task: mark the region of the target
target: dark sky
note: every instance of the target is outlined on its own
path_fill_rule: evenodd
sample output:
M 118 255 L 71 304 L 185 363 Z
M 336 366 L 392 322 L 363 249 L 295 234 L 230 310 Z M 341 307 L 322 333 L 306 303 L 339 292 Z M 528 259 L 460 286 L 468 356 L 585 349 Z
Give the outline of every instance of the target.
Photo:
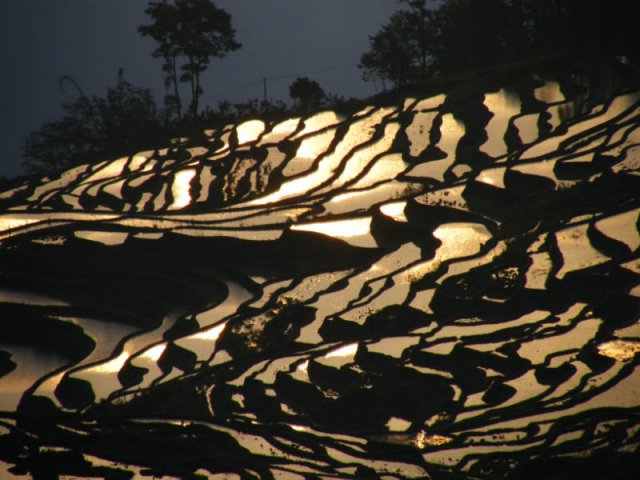
M 24 137 L 44 123 L 61 117 L 60 102 L 74 100 L 76 93 L 67 82 L 63 93 L 59 87 L 60 76 L 69 75 L 75 79 L 87 95 L 104 95 L 107 86 L 115 85 L 118 68 L 122 67 L 127 80 L 139 86 L 150 88 L 159 102 L 163 95 L 161 61 L 152 58 L 153 42 L 137 34 L 137 26 L 148 23 L 145 12 L 147 0 L 0 0 L 0 177 L 23 174 L 21 151 Z M 224 97 L 233 102 L 262 97 L 262 77 L 268 77 L 268 93 L 271 98 L 287 99 L 289 85 L 298 73 L 317 72 L 306 75 L 319 82 L 326 92 L 347 96 L 367 96 L 375 92 L 373 85 L 362 82 L 359 70 L 355 66 L 368 46 L 368 36 L 375 34 L 399 4 L 394 0 L 217 0 L 216 4 L 229 12 L 243 48 L 220 60 L 213 60 L 203 79 L 205 104 L 215 104 Z M 237 92 L 218 95 L 233 90 Z

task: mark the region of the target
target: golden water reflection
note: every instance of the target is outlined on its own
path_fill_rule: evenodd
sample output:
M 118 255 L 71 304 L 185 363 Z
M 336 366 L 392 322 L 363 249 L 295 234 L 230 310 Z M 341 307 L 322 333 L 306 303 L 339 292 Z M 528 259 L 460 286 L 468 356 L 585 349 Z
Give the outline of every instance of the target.
M 349 219 L 314 223 L 293 225 L 290 230 L 299 231 L 305 231 L 318 233 L 347 241 L 352 244 L 359 244 L 359 246 L 367 246 L 376 247 L 377 245 L 370 235 L 371 217 L 363 217 L 361 218 Z
M 630 211 L 611 216 L 596 222 L 596 228 L 608 237 L 619 241 L 627 245 L 632 252 L 640 247 L 640 233 L 636 227 L 639 219 L 640 209 L 635 209 Z
M 438 115 L 438 111 L 432 111 L 428 112 L 420 112 L 416 113 L 411 124 L 407 127 L 406 132 L 410 145 L 409 152 L 411 156 L 418 157 L 426 148 L 429 142 L 429 137 L 433 122 Z
M 241 145 L 256 141 L 259 136 L 263 133 L 265 129 L 265 125 L 263 121 L 259 120 L 249 120 L 237 126 L 236 132 L 238 139 L 238 144 Z
M 333 111 L 325 111 L 314 115 L 304 120 L 304 126 L 301 131 L 291 138 L 294 140 L 308 134 L 322 129 L 340 122 L 341 118 Z
M 353 357 L 356 352 L 358 347 L 358 343 L 352 343 L 331 351 L 325 355 L 325 358 L 344 357 Z
M 298 127 L 300 120 L 297 116 L 294 118 L 288 119 L 277 124 L 267 133 L 263 137 L 260 141 L 259 145 L 271 144 L 272 143 L 277 143 L 292 134 Z
M 620 361 L 628 361 L 635 357 L 636 354 L 640 353 L 640 341 L 620 340 L 614 340 L 598 345 L 597 349 L 599 354 Z
M 92 370 L 98 373 L 109 374 L 118 373 L 124 366 L 126 362 L 130 357 L 132 355 L 127 350 L 123 350 L 118 356 L 108 361 L 98 365 L 93 368 Z
M 442 123 L 440 127 L 441 139 L 436 146 L 445 153 L 446 157 L 442 159 L 420 163 L 413 167 L 407 174 L 409 176 L 434 178 L 444 182 L 444 175 L 448 169 L 452 166 L 456 159 L 456 152 L 459 142 L 465 134 L 466 130 L 465 124 L 450 113 L 448 113 L 442 116 Z
M 430 435 L 423 431 L 421 431 L 416 435 L 415 444 L 419 449 L 423 449 L 427 446 L 439 446 L 447 444 L 451 442 L 452 438 L 436 434 Z
M 384 131 L 384 135 L 374 143 L 370 144 L 363 148 L 358 148 L 344 165 L 344 169 L 332 182 L 331 186 L 323 188 L 323 191 L 332 190 L 340 187 L 353 181 L 360 175 L 373 163 L 375 158 L 387 151 L 391 146 L 397 134 L 400 129 L 400 125 L 396 122 L 392 122 L 385 125 Z M 397 166 L 396 157 L 394 156 L 390 163 Z M 380 164 L 382 168 L 387 168 L 386 161 Z M 362 143 L 370 141 L 370 138 L 363 139 Z M 372 173 L 379 176 L 380 171 Z M 404 163 L 401 168 L 404 170 Z M 371 173 L 370 169 L 367 173 Z
M 457 258 L 462 259 L 476 255 L 480 252 L 483 246 L 493 237 L 485 226 L 481 224 L 471 223 L 449 223 L 441 225 L 433 231 L 433 236 L 441 241 L 442 245 L 437 249 L 434 258 L 411 267 L 402 272 L 402 279 L 406 282 L 413 282 L 420 279 L 440 267 L 442 263 Z
M 75 237 L 85 240 L 101 243 L 108 246 L 114 246 L 123 244 L 127 239 L 130 233 L 124 232 L 117 232 L 95 231 L 76 231 L 74 233 Z
M 190 184 L 196 173 L 196 169 L 185 169 L 176 173 L 172 189 L 173 203 L 169 206 L 169 210 L 176 210 L 187 206 L 191 203 Z
M 385 215 L 397 221 L 402 222 L 409 222 L 404 212 L 406 207 L 407 203 L 406 201 L 399 201 L 385 204 L 380 207 L 380 211 Z
M 490 185 L 501 188 L 506 188 L 504 182 L 504 176 L 506 172 L 506 167 L 497 167 L 483 170 L 476 178 L 476 182 L 477 181 Z
M 91 184 L 97 182 L 97 181 L 115 177 L 121 175 L 128 161 L 128 157 L 123 157 L 116 160 L 109 162 L 102 168 L 98 170 L 92 175 L 88 178 L 83 181 L 82 184 Z
M 501 89 L 495 93 L 489 93 L 485 95 L 484 104 L 493 115 L 486 127 L 487 141 L 479 148 L 492 157 L 497 158 L 507 154 L 507 147 L 504 138 L 512 117 L 516 117 L 521 112 L 521 103 L 518 95 L 505 89 Z
M 272 203 L 303 194 L 329 180 L 344 160 L 347 157 L 345 169 L 340 176 L 334 183 L 331 188 L 339 186 L 362 170 L 362 162 L 369 161 L 376 155 L 388 149 L 392 142 L 399 127 L 397 123 L 387 125 L 385 129 L 385 136 L 376 142 L 374 146 L 362 148 L 354 153 L 352 157 L 347 158 L 348 154 L 355 148 L 369 142 L 375 133 L 375 126 L 379 124 L 383 118 L 393 112 L 393 108 L 378 110 L 368 116 L 354 122 L 342 139 L 331 153 L 320 160 L 315 170 L 301 177 L 297 177 L 282 184 L 278 190 L 270 194 L 252 201 L 248 205 L 262 205 Z
M 640 247 L 640 235 L 637 227 L 639 210 L 633 203 L 611 205 L 606 202 L 600 207 L 606 214 L 582 208 L 565 215 L 562 223 L 516 232 L 519 224 L 503 230 L 499 217 L 477 208 L 473 190 L 466 191 L 472 180 L 512 190 L 506 169 L 550 178 L 558 184 L 554 169 L 557 157 L 559 166 L 575 171 L 592 162 L 599 151 L 610 154 L 613 150 L 593 148 L 591 134 L 576 127 L 576 121 L 566 127 L 585 134 L 573 140 L 556 130 L 550 134 L 558 138 L 547 144 L 524 143 L 530 154 L 554 156 L 519 162 L 518 151 L 506 162 L 472 163 L 473 158 L 456 156 L 466 127 L 445 111 L 398 115 L 371 107 L 338 126 L 331 126 L 332 114 L 324 114 L 325 127 L 311 121 L 288 120 L 265 132 L 265 125 L 253 120 L 235 128 L 227 127 L 242 145 L 258 140 L 268 144 L 265 154 L 251 158 L 254 151 L 245 145 L 238 156 L 172 160 L 173 150 L 160 159 L 131 158 L 119 177 L 109 178 L 106 162 L 85 174 L 95 180 L 85 185 L 78 209 L 99 204 L 105 192 L 121 198 L 118 205 L 112 197 L 102 206 L 119 212 L 111 217 L 83 214 L 65 217 L 56 210 L 60 194 L 49 188 L 38 191 L 42 203 L 34 207 L 51 209 L 39 217 L 27 211 L 23 217 L 0 216 L 9 220 L 4 226 L 18 225 L 6 235 L 32 231 L 44 224 L 57 230 L 43 233 L 38 238 L 57 232 L 66 235 L 68 248 L 81 247 L 75 236 L 114 245 L 125 241 L 127 233 L 143 240 L 171 236 L 225 236 L 233 239 L 272 240 L 270 245 L 247 246 L 257 258 L 285 242 L 277 242 L 288 229 L 326 235 L 357 246 L 376 246 L 370 215 L 384 215 L 397 222 L 417 223 L 419 228 L 395 225 L 404 231 L 378 250 L 307 273 L 307 266 L 290 274 L 283 269 L 274 278 L 269 265 L 246 272 L 238 267 L 246 288 L 227 282 L 228 294 L 220 303 L 219 284 L 215 286 L 216 303 L 205 303 L 207 310 L 175 313 L 198 327 L 195 333 L 181 333 L 169 342 L 165 334 L 176 323 L 168 319 L 160 329 L 134 335 L 110 333 L 109 345 L 91 324 L 79 324 L 98 348 L 75 366 L 44 370 L 62 372 L 37 388 L 55 400 L 57 383 L 67 377 L 89 381 L 97 399 L 133 394 L 119 382 L 131 365 L 144 372 L 141 382 L 135 385 L 136 392 L 183 375 L 176 364 L 170 374 L 165 374 L 170 363 L 167 348 L 182 348 L 198 367 L 217 365 L 205 392 L 210 413 L 218 396 L 210 395 L 214 388 L 228 384 L 232 414 L 252 429 L 252 435 L 273 419 L 251 404 L 251 386 L 262 385 L 273 403 L 286 401 L 288 390 L 281 390 L 275 379 L 288 375 L 300 385 L 323 388 L 316 363 L 343 368 L 367 381 L 361 389 L 370 389 L 377 374 L 369 375 L 366 361 L 375 355 L 398 368 L 415 368 L 420 374 L 440 376 L 454 391 L 443 408 L 447 412 L 426 418 L 396 410 L 389 396 L 389 408 L 381 410 L 374 426 L 386 423 L 388 430 L 372 440 L 409 446 L 418 460 L 442 445 L 451 447 L 452 465 L 460 457 L 479 459 L 483 451 L 527 449 L 541 441 L 551 448 L 579 439 L 573 426 L 564 431 L 556 421 L 596 408 L 610 410 L 626 406 L 637 408 L 639 371 L 632 369 L 640 358 L 640 329 L 637 323 L 618 328 L 605 319 L 594 318 L 591 305 L 576 303 L 568 310 L 546 297 L 570 294 L 575 282 L 569 277 L 564 284 L 554 279 L 610 260 L 611 271 L 619 267 L 640 274 L 640 262 L 633 258 Z M 268 342 L 258 357 L 239 357 L 219 342 L 227 323 L 235 326 L 228 338 L 246 343 L 252 350 L 262 339 L 253 334 L 273 320 L 279 329 L 278 305 L 303 306 L 311 321 L 291 331 L 291 350 L 272 349 Z M 537 121 L 543 128 L 545 113 L 521 115 L 517 101 L 511 111 L 503 90 L 486 96 L 484 105 L 495 113 L 486 127 L 489 139 L 482 146 L 473 145 L 494 156 L 504 153 L 506 129 L 515 126 L 522 137 L 528 127 L 537 130 L 531 134 L 531 143 L 538 138 Z M 458 385 L 457 365 L 442 363 L 442 370 L 417 365 L 420 359 L 448 358 L 454 363 L 459 347 L 487 383 L 476 390 Z M 427 231 L 421 218 L 412 218 L 422 204 L 464 209 L 469 215 L 450 214 L 449 219 L 475 218 L 477 223 L 444 223 Z M 442 115 L 441 135 L 438 146 L 447 155 L 445 159 L 411 158 L 427 148 L 428 136 L 426 117 Z M 398 330 L 379 333 L 369 327 L 392 306 L 399 315 L 414 309 L 420 323 L 398 325 Z M 207 198 L 219 185 L 241 192 L 235 188 L 247 181 L 247 196 L 230 197 L 235 202 L 221 206 Z M 317 425 L 305 409 L 281 403 L 284 421 Z M 571 377 L 551 386 L 535 377 L 541 369 L 571 368 Z M 327 458 L 346 464 L 336 470 L 356 477 L 356 461 L 334 449 L 326 449 Z M 615 359 L 604 362 L 612 367 L 593 372 L 580 360 L 582 351 Z M 36 306 L 51 306 L 42 299 L 0 291 L 0 300 Z M 627 245 L 620 253 L 600 251 L 594 232 Z M 200 192 L 196 212 L 150 213 L 148 207 L 179 209 L 195 201 L 191 193 Z M 283 205 L 252 206 L 250 195 L 272 195 L 271 200 L 296 199 Z M 309 130 L 301 136 L 295 152 L 273 142 L 292 136 L 300 127 Z M 485 398 L 487 388 L 504 387 L 511 391 L 497 405 Z M 186 287 L 200 291 L 200 278 L 207 282 L 215 276 L 209 274 L 195 277 L 189 265 Z M 473 301 L 456 306 L 449 290 L 451 284 L 462 289 Z M 344 407 L 338 392 L 326 388 L 327 401 L 317 395 L 322 405 Z M 636 278 L 624 271 L 624 292 L 640 297 Z M 618 156 L 636 155 L 620 127 Z M 118 254 L 137 255 L 142 248 L 155 248 L 132 240 Z M 624 119 L 599 114 L 608 135 Z M 239 433 L 248 451 L 264 453 L 265 445 L 254 446 L 254 437 Z M 288 425 L 310 435 L 296 435 L 293 441 L 310 439 L 316 434 L 308 425 Z M 128 198 L 139 199 L 139 215 L 126 215 Z M 387 401 L 376 389 L 359 404 L 367 409 L 366 401 Z M 407 178 L 406 169 L 413 168 L 412 175 L 443 179 L 443 183 Z M 410 143 L 392 141 L 398 129 L 407 130 Z M 188 248 L 195 243 L 207 255 L 207 244 L 175 237 Z M 498 361 L 515 359 L 519 364 L 502 371 Z M 188 149 L 192 157 L 199 157 L 208 151 L 203 147 Z M 456 425 L 474 423 L 474 432 L 455 430 Z M 31 377 L 19 384 L 24 391 L 38 379 Z M 406 393 L 422 396 L 419 382 Z M 358 335 L 337 329 L 337 335 L 327 327 L 352 328 Z M 356 435 L 363 444 L 371 441 L 370 433 Z M 524 261 L 513 266 L 510 262 L 512 252 Z M 149 288 L 166 279 L 149 277 Z M 213 428 L 236 428 L 212 421 Z M 419 109 L 414 98 L 404 108 Z M 600 442 L 600 434 L 587 432 L 588 437 Z M 34 234 L 24 238 L 33 250 Z M 319 243 L 331 244 L 331 239 L 314 237 Z M 379 470 L 393 475 L 387 462 Z M 77 189 L 82 180 L 71 182 L 69 189 Z M 483 288 L 500 280 L 499 289 Z M 216 265 L 215 282 L 223 284 Z M 577 298 L 584 299 L 586 294 L 578 288 Z M 399 463 L 398 476 L 407 476 Z M 495 418 L 506 411 L 508 420 Z M 442 323 L 442 313 L 453 321 Z M 550 98 L 562 98 L 551 89 Z M 524 209 L 533 214 L 539 206 Z M 500 310 L 494 318 L 492 305 Z M 36 225 L 20 224 L 25 219 Z M 454 437 L 435 434 L 438 430 Z
M 290 177 L 305 172 L 310 169 L 316 159 L 322 154 L 326 152 L 334 138 L 335 134 L 335 129 L 329 129 L 329 130 L 307 137 L 301 142 L 294 158 L 286 164 L 282 172 L 285 177 Z
M 54 191 L 60 188 L 64 188 L 74 181 L 87 171 L 89 165 L 85 164 L 73 168 L 63 173 L 59 179 L 45 183 L 34 189 L 33 193 L 28 199 L 29 202 L 39 201 L 43 200 L 44 195 Z
M 166 349 L 167 345 L 166 343 L 162 343 L 164 344 L 159 344 L 152 347 L 144 351 L 141 355 L 142 356 L 147 358 L 154 362 L 158 361 Z
M 17 214 L 1 215 L 0 218 L 0 231 L 5 231 L 25 226 L 42 220 L 42 216 L 29 216 Z
M 192 335 L 188 338 L 210 341 L 216 341 L 220 335 L 226 328 L 226 323 L 224 323 L 215 326 L 201 332 Z
M 534 90 L 534 97 L 538 100 L 547 103 L 553 103 L 565 101 L 565 97 L 561 90 L 558 82 L 554 81 L 545 81 L 544 85 Z
M 478 254 L 483 244 L 491 238 L 491 234 L 485 226 L 481 224 L 467 223 L 449 223 L 439 226 L 432 234 L 444 243 L 439 250 L 444 257 L 464 257 Z
M 405 170 L 407 169 L 407 165 L 402 158 L 402 154 L 398 153 L 391 153 L 383 156 L 376 160 L 374 164 L 370 168 L 353 186 L 353 188 L 367 188 L 384 181 L 388 181 L 396 177 Z
M 562 279 L 567 273 L 609 261 L 609 257 L 594 248 L 589 240 L 588 236 L 589 224 L 582 224 L 576 226 L 564 229 L 556 233 L 556 242 L 562 256 L 563 261 L 562 266 L 556 274 L 557 279 Z

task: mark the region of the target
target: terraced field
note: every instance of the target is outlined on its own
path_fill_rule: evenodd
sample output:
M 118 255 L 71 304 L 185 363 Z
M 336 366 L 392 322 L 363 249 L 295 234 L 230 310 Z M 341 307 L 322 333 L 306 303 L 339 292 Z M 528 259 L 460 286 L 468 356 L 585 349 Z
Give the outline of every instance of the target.
M 165 148 L 68 170 L 57 177 L 24 183 L 0 195 L 0 411 L 0 456 L 6 476 L 131 478 L 134 474 L 184 478 L 301 479 L 500 478 L 638 478 L 640 432 L 640 93 L 632 90 L 570 96 L 556 81 L 538 79 L 461 100 L 452 94 L 408 99 L 394 106 L 372 106 L 348 116 L 329 111 L 272 124 L 254 120 L 174 141 Z

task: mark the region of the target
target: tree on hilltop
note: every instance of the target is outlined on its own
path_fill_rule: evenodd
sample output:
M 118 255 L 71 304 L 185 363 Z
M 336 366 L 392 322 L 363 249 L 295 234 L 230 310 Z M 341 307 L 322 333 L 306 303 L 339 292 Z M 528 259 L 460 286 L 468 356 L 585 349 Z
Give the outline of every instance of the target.
M 325 100 L 326 94 L 319 84 L 319 83 L 306 77 L 297 77 L 295 81 L 289 86 L 289 91 L 290 97 L 300 105 L 307 107 L 317 107 Z
M 376 35 L 369 37 L 369 50 L 362 55 L 359 67 L 363 72 L 364 80 L 376 79 L 389 80 L 397 86 L 403 86 L 420 78 L 425 78 L 429 73 L 433 55 L 432 49 L 437 30 L 432 11 L 428 9 L 426 0 L 401 0 L 400 3 L 406 5 L 409 9 L 402 9 L 392 14 L 389 20 Z
M 78 165 L 129 154 L 140 149 L 148 148 L 163 138 L 164 132 L 162 116 L 157 108 L 152 95 L 148 89 L 138 87 L 125 80 L 122 69 L 119 69 L 116 85 L 108 88 L 105 97 L 83 95 L 81 90 L 78 98 L 62 105 L 64 114 L 62 119 L 45 123 L 25 139 L 23 150 L 27 169 L 32 173 L 42 174 L 53 171 L 58 171 Z
M 242 46 L 235 39 L 235 31 L 231 24 L 231 16 L 224 10 L 217 7 L 212 0 L 162 0 L 158 2 L 151 2 L 145 11 L 151 18 L 152 24 L 140 26 L 138 30 L 144 36 L 149 36 L 155 40 L 158 45 L 152 56 L 164 59 L 163 67 L 166 88 L 173 87 L 173 92 L 166 97 L 167 104 L 173 108 L 178 118 L 182 119 L 183 107 L 179 89 L 179 82 L 190 84 L 191 99 L 188 109 L 189 114 L 194 117 L 198 115 L 199 101 L 203 91 L 199 76 L 208 68 L 211 57 L 221 58 Z M 180 64 L 180 58 L 186 59 Z

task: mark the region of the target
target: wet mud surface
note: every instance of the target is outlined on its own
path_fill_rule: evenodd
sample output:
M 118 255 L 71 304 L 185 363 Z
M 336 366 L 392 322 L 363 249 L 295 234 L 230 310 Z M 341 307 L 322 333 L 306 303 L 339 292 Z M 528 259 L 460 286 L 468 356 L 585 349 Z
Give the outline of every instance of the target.
M 467 98 L 444 94 L 427 98 L 409 98 L 395 106 L 373 106 L 348 116 L 327 112 L 270 125 L 256 120 L 176 141 L 166 148 L 72 170 L 0 193 L 0 434 L 0 473 L 11 476 L 125 478 L 147 475 L 183 478 L 354 479 L 636 478 L 640 471 L 640 92 L 628 88 L 597 95 L 540 77 Z

